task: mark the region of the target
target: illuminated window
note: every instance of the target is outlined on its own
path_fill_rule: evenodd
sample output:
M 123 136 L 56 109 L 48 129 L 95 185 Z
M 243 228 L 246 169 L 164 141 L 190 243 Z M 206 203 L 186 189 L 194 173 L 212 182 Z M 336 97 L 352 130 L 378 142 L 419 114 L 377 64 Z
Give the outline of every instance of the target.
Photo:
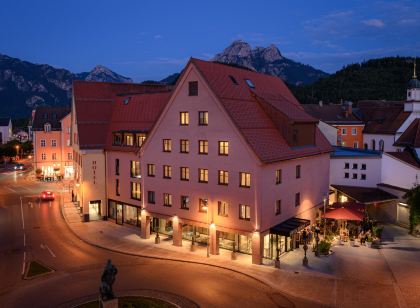
M 141 184 L 139 183 L 131 182 L 131 198 L 137 200 L 141 200 Z
M 249 220 L 251 219 L 250 210 L 251 209 L 249 205 L 240 204 L 239 207 L 239 219 L 244 220 Z
M 125 137 L 125 145 L 128 146 L 133 146 L 134 144 L 134 139 L 132 134 L 126 134 Z
M 189 140 L 183 139 L 181 139 L 180 142 L 180 153 L 189 153 Z
M 185 126 L 189 125 L 189 113 L 187 112 L 180 112 L 180 125 Z
M 153 177 L 155 176 L 155 171 L 156 169 L 155 164 L 147 164 L 147 172 L 148 176 Z
M 167 206 L 169 207 L 172 206 L 172 195 L 168 193 L 164 193 L 163 196 L 164 204 L 162 205 Z
M 221 185 L 228 185 L 228 181 L 229 175 L 228 171 L 220 170 L 219 169 L 218 184 Z
M 205 214 L 208 210 L 208 199 L 204 198 L 199 198 L 199 212 L 204 212 Z
M 144 134 L 136 134 L 136 145 L 137 147 L 141 147 L 145 141 L 146 137 L 146 135 Z
M 163 139 L 163 152 L 171 152 L 172 148 L 172 146 L 171 139 Z
M 239 173 L 240 177 L 240 187 L 245 187 L 249 188 L 251 185 L 251 174 L 249 173 L 241 172 Z
M 223 216 L 227 217 L 228 215 L 228 204 L 227 202 L 219 201 L 218 202 L 218 214 L 219 216 Z
M 181 209 L 185 209 L 188 210 L 189 208 L 189 197 L 187 196 L 181 196 Z
M 206 111 L 199 111 L 199 125 L 204 126 L 208 125 L 208 112 Z
M 163 168 L 163 178 L 170 179 L 171 179 L 172 175 L 172 170 L 171 166 L 167 165 L 164 165 Z
M 141 177 L 140 176 L 140 162 L 138 161 L 131 161 L 130 164 L 131 164 L 130 169 L 130 176 L 133 178 Z
M 199 182 L 202 183 L 208 183 L 208 169 L 199 168 L 198 170 L 199 172 Z
M 187 167 L 180 167 L 180 179 L 184 181 L 188 181 L 189 179 L 189 168 Z
M 227 141 L 219 141 L 219 155 L 223 155 L 227 156 L 229 152 L 229 142 Z
M 282 181 L 282 171 L 280 168 L 278 171 L 277 169 L 275 174 L 276 184 L 280 184 Z
M 199 140 L 199 154 L 208 154 L 208 141 L 206 140 Z

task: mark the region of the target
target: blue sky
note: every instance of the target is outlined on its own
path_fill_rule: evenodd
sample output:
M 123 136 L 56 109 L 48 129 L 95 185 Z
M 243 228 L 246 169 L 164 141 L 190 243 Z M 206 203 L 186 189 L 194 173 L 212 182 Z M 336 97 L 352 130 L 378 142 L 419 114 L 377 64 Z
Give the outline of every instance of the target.
M 102 64 L 119 73 L 139 81 L 147 79 L 160 79 L 181 69 L 190 56 L 206 59 L 221 51 L 235 39 L 242 39 L 254 46 L 265 46 L 274 43 L 285 56 L 331 73 L 347 64 L 383 56 L 396 55 L 412 56 L 420 54 L 420 1 L 358 1 L 323 0 L 311 1 L 181 1 L 123 1 L 94 0 L 50 1 L 23 1 L 2 1 L 0 13 L 0 53 L 38 63 L 45 63 L 77 72 L 88 71 L 97 64 Z

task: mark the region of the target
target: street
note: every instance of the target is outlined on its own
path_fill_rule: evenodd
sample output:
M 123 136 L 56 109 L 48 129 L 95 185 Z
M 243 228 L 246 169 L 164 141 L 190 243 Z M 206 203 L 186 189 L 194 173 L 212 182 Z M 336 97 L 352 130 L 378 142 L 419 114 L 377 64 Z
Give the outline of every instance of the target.
M 97 299 L 101 273 L 107 260 L 111 259 L 119 270 L 114 288 L 117 295 L 138 290 L 157 290 L 177 294 L 186 298 L 202 307 L 272 307 L 315 306 L 311 303 L 290 299 L 251 277 L 223 269 L 202 265 L 137 257 L 114 253 L 85 244 L 71 232 L 63 219 L 60 209 L 61 185 L 56 183 L 40 183 L 28 178 L 28 173 L 0 173 L 0 300 L 3 307 L 42 307 L 73 306 L 82 302 Z M 29 280 L 21 279 L 26 268 L 32 260 L 36 260 L 56 271 L 49 274 Z M 53 202 L 39 202 L 38 197 L 41 190 L 52 189 L 57 196 Z

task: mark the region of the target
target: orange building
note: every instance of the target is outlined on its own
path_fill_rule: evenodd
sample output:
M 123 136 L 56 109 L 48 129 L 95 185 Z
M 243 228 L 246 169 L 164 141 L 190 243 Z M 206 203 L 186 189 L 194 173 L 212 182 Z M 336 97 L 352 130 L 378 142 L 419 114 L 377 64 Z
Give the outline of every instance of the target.
M 33 139 L 34 153 L 33 162 L 34 170 L 41 169 L 41 176 L 45 179 L 73 178 L 73 150 L 70 141 L 71 133 L 71 116 L 70 109 L 65 107 L 39 107 L 35 112 L 32 121 Z
M 303 105 L 305 111 L 317 119 L 331 126 L 336 128 L 336 139 L 336 143 L 332 145 L 363 149 L 363 133 L 364 123 L 353 114 L 352 103 L 350 102 L 344 102 L 343 104 L 323 105 L 322 103 L 318 104 Z

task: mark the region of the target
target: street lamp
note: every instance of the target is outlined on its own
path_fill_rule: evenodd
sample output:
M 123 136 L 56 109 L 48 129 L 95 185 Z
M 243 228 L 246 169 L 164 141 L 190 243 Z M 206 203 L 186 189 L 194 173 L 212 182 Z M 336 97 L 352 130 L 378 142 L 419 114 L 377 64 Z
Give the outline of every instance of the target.
M 17 145 L 15 146 L 16 150 L 16 154 L 18 160 L 19 158 L 19 145 Z
M 203 204 L 202 209 L 206 211 L 206 223 L 208 227 L 207 245 L 207 257 L 211 256 L 210 255 L 209 247 L 210 243 L 209 239 L 210 237 L 210 231 L 209 218 L 209 212 L 208 201 L 206 200 L 204 200 L 204 206 Z M 214 223 L 211 224 L 214 225 Z
M 324 220 L 324 233 L 323 235 L 325 241 L 326 233 L 326 216 L 325 218 L 326 210 L 326 205 L 327 199 L 326 195 L 324 195 L 323 200 L 323 204 Z

